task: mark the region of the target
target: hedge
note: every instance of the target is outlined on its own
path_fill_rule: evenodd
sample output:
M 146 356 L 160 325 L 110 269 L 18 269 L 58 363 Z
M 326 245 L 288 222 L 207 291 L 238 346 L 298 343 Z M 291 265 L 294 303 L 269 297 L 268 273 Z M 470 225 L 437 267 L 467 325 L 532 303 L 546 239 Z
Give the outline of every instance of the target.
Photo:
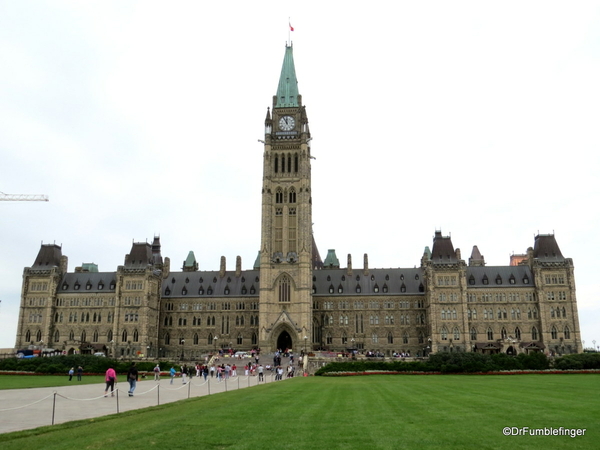
M 427 372 L 450 373 L 483 373 L 516 370 L 524 371 L 531 370 L 546 370 L 551 368 L 558 370 L 600 369 L 600 353 L 573 354 L 551 359 L 542 353 L 520 354 L 515 357 L 500 353 L 491 355 L 486 355 L 478 353 L 438 353 L 430 355 L 427 360 L 417 361 L 401 361 L 395 360 L 390 362 L 366 360 L 354 361 L 332 362 L 319 369 L 314 375 L 325 375 L 329 373 L 337 373 L 350 372 L 354 373 L 371 372 Z

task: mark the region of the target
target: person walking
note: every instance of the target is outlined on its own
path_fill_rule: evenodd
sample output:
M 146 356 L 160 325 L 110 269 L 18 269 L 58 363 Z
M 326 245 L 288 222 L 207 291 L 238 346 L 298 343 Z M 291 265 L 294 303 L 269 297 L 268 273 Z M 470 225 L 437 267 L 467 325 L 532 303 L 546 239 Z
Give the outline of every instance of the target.
M 184 385 L 185 385 L 187 381 L 188 369 L 186 365 L 183 365 L 181 369 L 182 381 Z
M 176 373 L 174 367 L 171 367 L 170 371 L 170 375 L 171 379 L 170 378 L 170 383 L 172 386 Z
M 105 376 L 106 386 L 104 394 L 104 397 L 107 397 L 107 394 L 110 387 L 111 395 L 112 396 L 114 396 L 114 389 L 116 381 L 116 374 L 115 370 L 111 367 L 106 371 Z
M 78 366 L 77 371 L 77 380 L 80 381 L 82 380 L 83 369 L 82 366 Z
M 154 379 L 155 381 L 159 381 L 160 379 L 160 368 L 158 362 L 154 368 Z
M 259 364 L 258 367 L 258 378 L 259 382 L 264 380 L 263 369 L 264 371 L 262 364 Z
M 136 387 L 136 384 L 138 380 L 138 370 L 135 362 L 132 362 L 128 372 L 127 377 L 130 387 L 128 393 L 131 398 L 134 394 L 134 391 Z
M 68 373 L 69 377 L 69 381 L 72 381 L 72 378 L 74 374 L 74 367 L 72 367 L 69 371 Z

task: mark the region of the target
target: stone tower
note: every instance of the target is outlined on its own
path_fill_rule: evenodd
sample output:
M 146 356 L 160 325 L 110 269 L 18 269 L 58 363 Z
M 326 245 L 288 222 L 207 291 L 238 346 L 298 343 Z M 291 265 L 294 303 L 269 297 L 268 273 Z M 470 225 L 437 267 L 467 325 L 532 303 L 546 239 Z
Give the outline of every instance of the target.
M 265 122 L 264 157 L 263 167 L 259 313 L 259 345 L 267 352 L 277 348 L 299 350 L 307 341 L 311 343 L 311 314 L 312 260 L 313 241 L 312 237 L 310 135 L 306 113 L 298 89 L 293 56 L 293 47 L 286 45 L 284 59 L 276 95 L 273 98 L 272 110 L 268 110 Z

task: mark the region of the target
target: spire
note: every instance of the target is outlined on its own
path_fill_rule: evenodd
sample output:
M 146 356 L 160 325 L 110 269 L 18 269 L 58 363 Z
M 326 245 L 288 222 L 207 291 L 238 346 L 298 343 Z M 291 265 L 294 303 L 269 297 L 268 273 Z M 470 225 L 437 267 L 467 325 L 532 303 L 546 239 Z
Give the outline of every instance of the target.
M 293 47 L 286 45 L 286 49 L 280 77 L 276 97 L 274 104 L 274 107 L 295 107 L 299 106 L 298 97 L 299 95 L 293 55 Z

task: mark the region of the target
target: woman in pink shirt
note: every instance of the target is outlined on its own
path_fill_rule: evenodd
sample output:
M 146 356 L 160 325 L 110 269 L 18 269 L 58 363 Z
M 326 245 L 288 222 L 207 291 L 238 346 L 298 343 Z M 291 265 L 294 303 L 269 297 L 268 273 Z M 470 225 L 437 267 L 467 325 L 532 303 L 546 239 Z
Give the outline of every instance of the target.
M 104 394 L 105 398 L 106 397 L 110 386 L 111 396 L 114 396 L 114 386 L 116 382 L 116 374 L 115 370 L 111 367 L 111 368 L 107 369 L 105 377 L 106 384 L 106 388 Z

